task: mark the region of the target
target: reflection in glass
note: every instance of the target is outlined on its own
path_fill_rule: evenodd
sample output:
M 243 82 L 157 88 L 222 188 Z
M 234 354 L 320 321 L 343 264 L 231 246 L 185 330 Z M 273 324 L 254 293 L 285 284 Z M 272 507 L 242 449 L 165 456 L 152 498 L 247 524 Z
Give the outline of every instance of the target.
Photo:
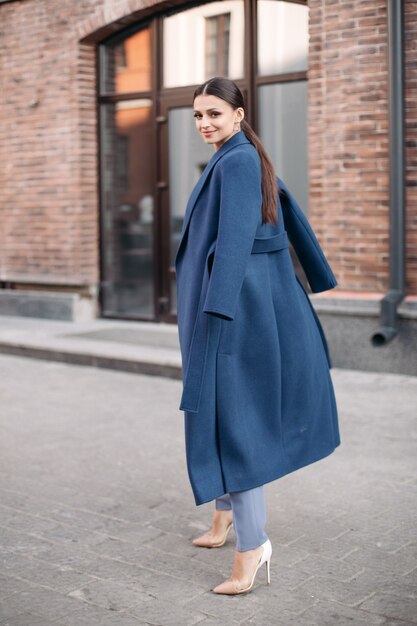
M 119 94 L 132 92 L 145 91 L 151 89 L 151 40 L 149 28 L 144 28 L 127 38 L 114 44 L 109 44 L 101 47 L 100 52 L 102 56 L 101 87 L 101 93 L 115 93 Z
M 198 84 L 211 77 L 219 74 L 234 79 L 242 78 L 244 74 L 244 6 L 242 0 L 223 0 L 209 3 L 163 18 L 163 38 L 164 42 L 163 61 L 163 87 L 174 87 Z
M 171 228 L 170 257 L 171 265 L 174 265 L 175 257 L 178 247 L 187 202 L 193 188 L 214 152 L 213 146 L 207 145 L 196 130 L 192 107 L 170 109 L 168 116 L 169 130 L 169 146 L 168 150 L 169 166 L 169 197 Z M 171 284 L 171 302 L 173 307 L 176 297 L 175 284 Z
M 138 316 L 153 316 L 153 268 L 152 245 L 153 208 L 151 160 L 149 156 L 152 150 L 153 139 L 151 121 L 151 100 L 143 99 L 101 105 L 101 172 L 103 281 L 103 305 L 105 313 L 111 313 Z
M 230 12 L 206 18 L 206 79 L 215 76 L 227 76 L 229 72 L 229 62 L 230 24 Z
M 307 150 L 307 81 L 294 81 L 269 85 L 259 86 L 259 130 L 260 137 L 274 165 L 276 174 L 283 179 L 290 189 L 294 191 L 294 196 L 303 209 L 308 210 L 308 173 Z
M 308 65 L 308 6 L 280 0 L 258 0 L 257 4 L 258 18 L 257 29 L 258 51 L 258 75 L 263 76 L 277 74 L 286 72 L 305 71 Z

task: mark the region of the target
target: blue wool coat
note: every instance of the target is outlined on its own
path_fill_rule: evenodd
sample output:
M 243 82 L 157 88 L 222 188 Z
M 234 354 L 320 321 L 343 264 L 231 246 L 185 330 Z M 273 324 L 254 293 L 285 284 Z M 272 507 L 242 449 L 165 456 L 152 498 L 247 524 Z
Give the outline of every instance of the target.
M 277 178 L 281 190 L 278 200 L 278 224 L 262 224 L 261 168 L 258 153 L 241 130 L 228 140 L 214 153 L 192 192 L 187 205 L 175 261 L 177 293 L 177 319 L 182 361 L 183 389 L 179 409 L 184 411 L 184 420 L 187 469 L 196 505 L 200 505 L 228 492 L 250 489 L 271 481 L 329 455 L 340 443 L 337 408 L 330 372 L 331 363 L 325 335 L 305 289 L 295 273 L 288 246 L 290 239 L 314 293 L 336 287 L 337 282 L 309 222 L 281 178 Z

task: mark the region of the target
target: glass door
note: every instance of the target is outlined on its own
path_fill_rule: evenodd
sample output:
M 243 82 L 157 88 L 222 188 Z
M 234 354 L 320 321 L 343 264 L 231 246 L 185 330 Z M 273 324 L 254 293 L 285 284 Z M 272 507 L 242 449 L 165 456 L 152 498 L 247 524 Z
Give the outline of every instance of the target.
M 142 319 L 154 319 L 155 283 L 155 204 L 154 200 L 155 124 L 152 64 L 152 27 L 145 24 L 131 33 L 113 38 L 100 48 L 100 98 L 99 102 L 100 134 L 101 264 L 101 304 L 103 316 Z

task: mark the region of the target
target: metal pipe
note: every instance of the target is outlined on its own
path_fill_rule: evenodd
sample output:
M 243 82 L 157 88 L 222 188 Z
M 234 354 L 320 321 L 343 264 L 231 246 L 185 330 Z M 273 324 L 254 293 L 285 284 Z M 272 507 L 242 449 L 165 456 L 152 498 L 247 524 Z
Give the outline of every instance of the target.
M 389 290 L 381 300 L 380 319 L 380 325 L 371 337 L 371 341 L 374 346 L 379 346 L 387 343 L 395 337 L 398 331 L 397 307 L 406 295 L 405 290 L 405 233 L 406 211 L 405 180 L 404 115 L 403 13 L 403 0 L 387 0 L 388 60 L 389 113 L 389 151 L 390 173 L 390 193 L 389 280 Z

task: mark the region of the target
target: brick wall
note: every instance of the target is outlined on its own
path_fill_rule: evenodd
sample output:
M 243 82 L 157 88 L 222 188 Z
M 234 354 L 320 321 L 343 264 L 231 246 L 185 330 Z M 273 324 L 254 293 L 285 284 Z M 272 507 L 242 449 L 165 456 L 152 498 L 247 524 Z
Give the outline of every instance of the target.
M 0 129 L 1 208 L 0 280 L 68 286 L 95 284 L 99 279 L 97 165 L 94 40 L 136 19 L 144 6 L 149 13 L 153 0 L 96 1 L 92 0 L 27 0 L 0 4 L 3 67 L 1 73 L 4 94 L 1 104 L 1 116 L 8 121 Z M 339 290 L 382 292 L 388 288 L 388 203 L 388 142 L 386 0 L 310 0 L 309 122 L 310 218 L 339 281 Z M 407 291 L 417 295 L 417 155 L 417 2 L 406 0 L 406 115 L 407 137 Z
M 345 0 L 310 0 L 309 113 L 309 151 L 311 204 L 311 220 L 340 283 L 339 289 L 364 292 L 384 292 L 388 287 L 389 263 L 389 178 L 388 133 L 387 42 L 386 0 L 367 0 L 350 2 Z M 417 88 L 416 50 L 417 6 L 413 0 L 407 0 L 405 4 L 406 26 L 406 52 L 407 201 L 408 205 L 407 228 L 407 293 L 417 293 L 416 242 L 417 208 L 416 204 Z
M 34 1 L 8 3 L 0 6 L 3 66 L 2 81 L 4 88 L 0 116 L 8 122 L 1 127 L 1 169 L 5 175 L 1 186 L 2 226 L 2 242 L 0 256 L 0 280 L 63 285 L 95 283 L 98 279 L 97 166 L 96 153 L 94 47 L 80 45 L 76 36 L 78 22 L 84 18 L 79 5 L 84 5 L 84 12 L 88 11 L 87 3 L 74 3 L 70 1 Z

